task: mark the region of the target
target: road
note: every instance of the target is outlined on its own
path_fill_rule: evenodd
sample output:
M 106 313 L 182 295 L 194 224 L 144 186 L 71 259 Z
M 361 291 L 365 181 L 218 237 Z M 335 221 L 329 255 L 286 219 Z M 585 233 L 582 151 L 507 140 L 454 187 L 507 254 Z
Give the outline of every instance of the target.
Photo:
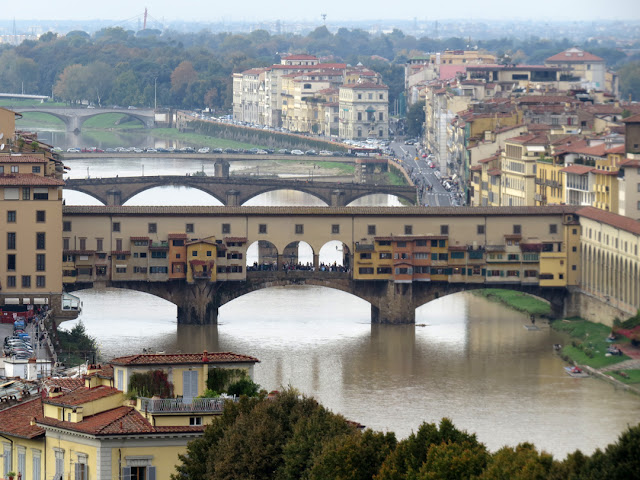
M 401 141 L 392 141 L 390 146 L 396 157 L 402 160 L 417 187 L 419 187 L 420 197 L 420 204 L 430 206 L 456 206 L 460 205 L 460 201 L 457 197 L 457 190 L 447 191 L 441 180 L 441 176 L 438 168 L 429 168 L 429 160 L 421 156 L 414 145 L 406 145 Z

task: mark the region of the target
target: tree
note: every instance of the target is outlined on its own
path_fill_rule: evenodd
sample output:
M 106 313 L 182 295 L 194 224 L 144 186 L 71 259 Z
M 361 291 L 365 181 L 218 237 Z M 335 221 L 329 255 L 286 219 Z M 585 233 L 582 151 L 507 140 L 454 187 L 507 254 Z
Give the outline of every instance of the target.
M 640 61 L 632 62 L 625 65 L 618 70 L 619 83 L 620 93 L 621 97 L 635 101 L 640 100 Z
M 425 101 L 420 101 L 411 105 L 407 111 L 406 117 L 407 125 L 407 135 L 410 137 L 417 137 L 421 134 L 424 122 L 425 122 L 425 114 L 424 109 L 425 105 Z
M 87 82 L 86 69 L 81 65 L 76 64 L 68 66 L 64 69 L 54 87 L 54 95 L 70 103 L 75 103 L 82 100 L 85 96 L 87 89 Z
M 479 478 L 481 480 L 545 480 L 549 478 L 549 475 L 554 465 L 553 457 L 545 453 L 538 453 L 534 446 L 529 443 L 523 443 L 514 448 L 505 446 L 492 455 L 487 467 Z
M 113 86 L 114 76 L 113 70 L 105 62 L 95 62 L 90 64 L 86 68 L 86 73 L 88 85 L 87 99 L 92 100 L 96 100 L 98 105 L 102 107 L 102 99 L 108 96 Z

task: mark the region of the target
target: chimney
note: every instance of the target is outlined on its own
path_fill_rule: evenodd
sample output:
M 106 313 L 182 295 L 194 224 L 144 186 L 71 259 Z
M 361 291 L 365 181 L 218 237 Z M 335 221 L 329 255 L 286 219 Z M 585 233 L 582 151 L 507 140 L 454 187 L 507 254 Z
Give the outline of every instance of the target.
M 202 358 L 203 363 L 208 363 L 209 359 L 208 358 L 208 352 L 205 350 L 204 350 Z
M 55 387 L 50 388 L 48 397 L 51 398 L 53 398 L 58 397 L 63 395 L 62 389 L 58 386 L 53 386 Z
M 37 362 L 35 357 L 33 357 L 28 359 L 27 372 L 27 380 L 37 380 Z

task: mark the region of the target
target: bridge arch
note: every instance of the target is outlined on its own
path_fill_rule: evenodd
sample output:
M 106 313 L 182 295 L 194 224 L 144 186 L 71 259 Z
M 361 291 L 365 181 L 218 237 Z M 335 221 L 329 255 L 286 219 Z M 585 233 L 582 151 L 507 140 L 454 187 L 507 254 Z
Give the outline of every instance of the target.
M 44 109 L 40 110 L 34 109 L 36 110 L 30 110 L 20 113 L 23 117 L 20 121 L 25 122 L 25 115 L 28 119 L 29 114 L 32 113 L 45 114 L 55 118 L 61 121 L 62 123 L 68 130 L 71 123 L 71 119 L 69 116 L 57 113 L 55 111 Z
M 84 189 L 81 187 L 68 187 L 64 186 L 63 197 L 64 199 L 64 191 L 75 192 L 80 193 L 94 199 L 102 205 L 107 205 L 107 201 L 98 194 L 88 189 Z M 65 200 L 65 205 L 76 205 L 76 203 L 67 203 Z
M 281 191 L 292 191 L 304 193 L 324 203 L 324 206 L 331 205 L 331 199 L 326 197 L 319 193 L 312 190 L 308 187 L 305 187 L 303 182 L 300 187 L 288 185 L 285 189 L 281 186 L 266 186 L 253 192 L 249 195 L 240 199 L 240 204 L 245 205 L 250 202 L 255 200 L 259 196 L 267 193 Z M 299 205 L 302 206 L 307 206 L 307 203 Z
M 355 203 L 359 201 L 362 202 L 368 198 L 374 199 L 378 196 L 383 195 L 387 195 L 388 197 L 395 198 L 400 202 L 401 199 L 408 201 L 412 205 L 416 205 L 416 199 L 415 195 L 411 196 L 400 193 L 380 193 L 364 192 L 351 199 L 347 206 L 361 206 Z
M 144 192 L 155 188 L 172 187 L 185 187 L 200 191 L 217 200 L 222 205 L 226 205 L 226 198 L 221 198 L 217 193 L 206 188 L 206 186 L 201 186 L 197 184 L 189 183 L 187 179 L 183 182 L 177 180 L 170 182 L 170 184 L 158 182 L 154 182 L 147 184 L 141 185 L 130 190 L 126 194 L 121 197 L 121 204 L 125 204 L 136 196 Z
M 120 118 L 114 122 L 114 126 L 119 125 L 123 119 L 130 118 L 135 120 L 141 124 L 145 128 L 149 128 L 148 117 L 139 115 L 132 113 L 102 111 L 98 111 L 97 113 L 85 115 L 78 117 L 78 121 L 77 128 L 81 129 L 87 121 L 105 115 L 113 116 L 115 114 L 120 115 Z

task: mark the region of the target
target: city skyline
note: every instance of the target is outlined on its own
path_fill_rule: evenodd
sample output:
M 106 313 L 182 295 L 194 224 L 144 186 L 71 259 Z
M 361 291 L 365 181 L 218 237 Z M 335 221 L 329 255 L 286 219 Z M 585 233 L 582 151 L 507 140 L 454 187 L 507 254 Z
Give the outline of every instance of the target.
M 323 23 L 322 15 L 326 15 L 326 23 L 333 21 L 366 20 L 411 20 L 424 21 L 447 20 L 515 20 L 580 21 L 631 20 L 640 18 L 640 7 L 635 0 L 613 0 L 609 2 L 598 2 L 591 0 L 581 3 L 578 9 L 572 4 L 560 4 L 551 0 L 542 0 L 536 3 L 536 9 L 524 8 L 523 4 L 515 4 L 499 0 L 478 3 L 471 0 L 460 0 L 452 10 L 446 4 L 431 5 L 427 8 L 412 0 L 400 0 L 392 3 L 379 1 L 346 3 L 335 0 L 326 0 L 317 6 L 300 10 L 293 9 L 290 3 L 279 0 L 269 3 L 252 0 L 244 2 L 241 9 L 235 4 L 213 5 L 203 0 L 192 0 L 184 8 L 176 9 L 174 3 L 168 0 L 144 1 L 113 0 L 112 2 L 90 3 L 79 0 L 63 0 L 59 2 L 47 2 L 43 0 L 31 0 L 28 10 L 18 3 L 7 4 L 3 12 L 6 19 L 27 20 L 103 20 L 124 21 L 143 15 L 146 7 L 150 17 L 158 22 L 189 21 L 200 22 L 278 20 L 293 22 L 318 19 L 318 25 Z

